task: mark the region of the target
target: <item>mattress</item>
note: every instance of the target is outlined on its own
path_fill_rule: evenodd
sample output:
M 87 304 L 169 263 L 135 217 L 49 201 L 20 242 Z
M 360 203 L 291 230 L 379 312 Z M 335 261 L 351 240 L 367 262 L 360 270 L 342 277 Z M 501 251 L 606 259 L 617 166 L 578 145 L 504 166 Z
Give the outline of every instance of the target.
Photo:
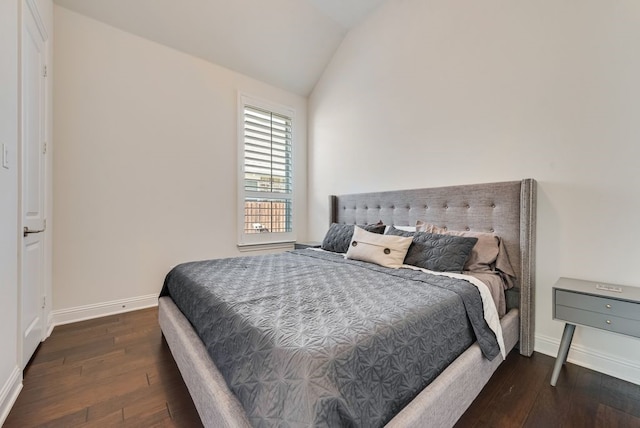
M 449 364 L 477 339 L 486 357 L 493 360 L 499 353 L 496 337 L 484 322 L 481 296 L 477 289 L 467 281 L 402 269 L 398 270 L 346 259 L 339 255 L 300 250 L 281 254 L 196 262 L 180 265 L 168 274 L 162 294 L 169 295 L 191 323 L 229 387 L 242 405 L 251 424 L 255 426 L 291 425 L 382 426 L 407 404 Z

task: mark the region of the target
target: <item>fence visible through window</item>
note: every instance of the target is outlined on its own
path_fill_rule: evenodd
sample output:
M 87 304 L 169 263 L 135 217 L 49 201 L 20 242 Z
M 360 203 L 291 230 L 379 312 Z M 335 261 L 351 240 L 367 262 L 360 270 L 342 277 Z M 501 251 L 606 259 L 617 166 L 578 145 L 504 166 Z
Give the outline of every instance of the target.
M 249 234 L 256 233 L 267 233 L 292 232 L 291 217 L 291 200 L 258 200 L 252 199 L 250 200 L 245 200 L 245 209 L 244 232 Z

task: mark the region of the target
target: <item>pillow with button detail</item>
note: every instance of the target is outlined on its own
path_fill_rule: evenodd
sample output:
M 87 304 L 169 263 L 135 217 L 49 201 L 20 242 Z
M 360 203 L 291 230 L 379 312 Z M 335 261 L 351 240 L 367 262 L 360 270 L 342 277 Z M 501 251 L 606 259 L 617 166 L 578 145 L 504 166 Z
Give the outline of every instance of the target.
M 399 230 L 392 226 L 385 232 L 389 235 L 403 236 L 412 238 L 412 243 L 408 250 L 403 264 L 411 265 L 434 271 L 443 272 L 462 272 L 466 262 L 472 250 L 478 239 L 473 237 L 463 237 L 451 235 L 446 235 L 423 232 L 417 232 L 413 233 Z
M 349 247 L 354 231 L 355 225 L 351 224 L 344 224 L 332 223 L 323 240 L 321 246 L 323 250 L 340 253 L 346 253 Z M 370 232 L 380 234 L 384 233 L 386 227 L 381 221 L 376 224 L 364 225 L 358 226 Z
M 418 220 L 415 227 L 417 231 L 447 235 L 451 235 L 467 237 L 474 237 L 478 239 L 464 267 L 464 271 L 478 272 L 481 271 L 492 271 L 498 257 L 500 249 L 500 241 L 499 237 L 492 233 L 468 231 L 456 231 L 443 228 Z
M 359 227 L 356 227 L 348 250 L 346 254 L 347 259 L 358 260 L 373 263 L 390 268 L 400 268 L 402 265 L 408 250 L 413 240 L 411 237 L 406 237 L 390 235 L 385 235 L 369 232 Z

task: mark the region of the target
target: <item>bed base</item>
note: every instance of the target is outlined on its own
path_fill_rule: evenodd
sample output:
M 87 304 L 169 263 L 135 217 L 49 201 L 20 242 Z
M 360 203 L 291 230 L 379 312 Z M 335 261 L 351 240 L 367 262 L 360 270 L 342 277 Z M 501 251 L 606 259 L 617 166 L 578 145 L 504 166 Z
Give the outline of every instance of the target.
M 251 426 L 240 403 L 229 389 L 223 377 L 209 356 L 203 343 L 199 338 L 189 322 L 169 297 L 161 297 L 159 301 L 159 320 L 162 331 L 190 393 L 204 426 L 215 428 L 223 427 L 236 428 L 243 428 Z M 385 426 L 396 428 L 421 426 L 452 427 L 474 400 L 502 361 L 500 355 L 491 361 L 484 358 L 479 347 L 476 343 L 459 356 L 452 364 Z M 518 341 L 519 333 L 519 316 L 518 309 L 511 309 L 501 320 L 505 345 L 507 352 L 513 349 Z

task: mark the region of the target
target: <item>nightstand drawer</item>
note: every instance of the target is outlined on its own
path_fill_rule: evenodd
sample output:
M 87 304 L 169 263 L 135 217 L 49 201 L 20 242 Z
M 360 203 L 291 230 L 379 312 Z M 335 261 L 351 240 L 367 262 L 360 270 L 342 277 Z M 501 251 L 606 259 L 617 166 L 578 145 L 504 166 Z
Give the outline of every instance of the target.
M 557 302 L 555 309 L 555 318 L 563 320 L 572 323 L 584 325 L 606 330 L 635 337 L 640 337 L 640 321 L 590 311 L 573 307 L 562 306 Z
M 626 318 L 633 320 L 640 321 L 640 303 L 636 303 L 618 300 L 610 298 L 590 295 L 556 289 L 555 292 L 555 304 L 603 314 L 607 316 L 610 314 L 619 317 Z

